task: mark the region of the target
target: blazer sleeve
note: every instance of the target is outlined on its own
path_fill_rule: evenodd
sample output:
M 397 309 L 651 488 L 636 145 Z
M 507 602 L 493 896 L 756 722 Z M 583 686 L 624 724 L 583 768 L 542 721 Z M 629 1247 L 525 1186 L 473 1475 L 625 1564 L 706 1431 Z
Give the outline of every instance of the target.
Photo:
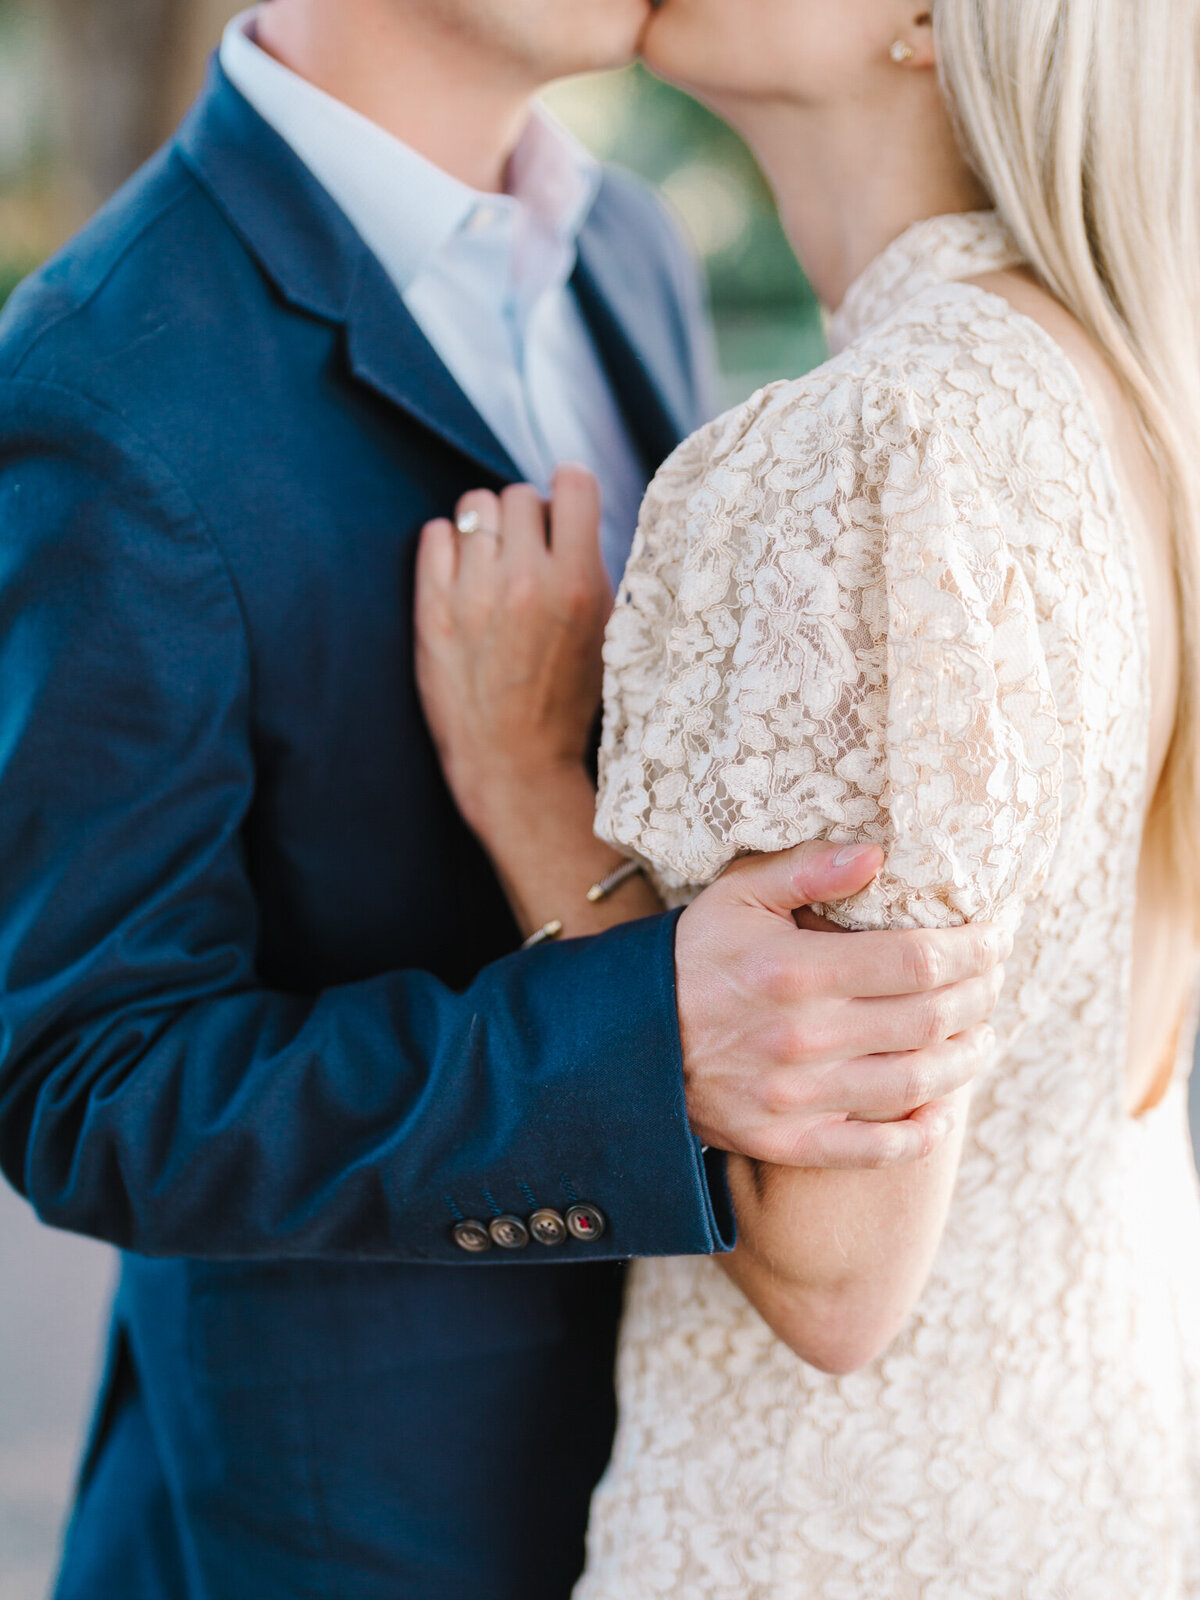
M 13 379 L 0 388 L 0 1163 L 45 1222 L 151 1256 L 363 1258 L 478 1263 L 703 1252 L 723 1247 L 730 1231 L 719 1170 L 710 1175 L 686 1120 L 674 996 L 673 919 L 667 916 L 495 963 L 461 994 L 414 970 L 308 995 L 272 992 L 256 981 L 257 907 L 242 852 L 242 829 L 256 786 L 251 730 L 252 665 L 237 595 L 209 530 L 174 475 L 118 418 L 64 388 Z M 577 1201 L 595 1204 L 609 1221 L 603 1238 L 557 1249 L 466 1256 L 452 1240 L 455 1221 Z

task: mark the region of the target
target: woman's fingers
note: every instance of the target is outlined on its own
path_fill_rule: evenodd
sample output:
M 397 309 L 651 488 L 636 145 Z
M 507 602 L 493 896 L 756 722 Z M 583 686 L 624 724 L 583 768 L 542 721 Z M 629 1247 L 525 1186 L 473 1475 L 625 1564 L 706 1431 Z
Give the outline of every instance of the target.
M 427 523 L 423 529 L 418 548 L 417 568 L 418 578 L 418 596 L 431 590 L 444 591 L 452 585 L 457 574 L 458 556 L 458 540 L 454 526 L 449 519 L 441 518 Z
M 499 498 L 489 490 L 473 490 L 462 496 L 456 507 L 455 520 L 459 550 L 458 572 L 465 587 L 470 588 L 494 568 L 501 551 L 503 539 L 501 508 Z
M 594 475 L 580 465 L 567 464 L 560 467 L 555 474 L 550 516 L 552 552 L 569 563 L 586 568 L 601 566 L 600 537 L 602 503 L 600 486 Z
M 502 552 L 506 565 L 511 568 L 523 568 L 544 562 L 547 554 L 547 518 L 545 502 L 535 488 L 528 484 L 518 484 L 505 488 L 500 500 L 501 514 Z

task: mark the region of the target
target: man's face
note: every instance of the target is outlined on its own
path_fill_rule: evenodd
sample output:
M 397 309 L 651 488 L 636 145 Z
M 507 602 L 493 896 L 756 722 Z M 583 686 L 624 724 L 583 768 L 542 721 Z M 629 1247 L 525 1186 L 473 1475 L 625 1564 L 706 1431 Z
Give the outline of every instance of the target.
M 462 46 L 476 52 L 483 51 L 537 81 L 546 82 L 569 75 L 623 65 L 634 57 L 643 30 L 653 8 L 651 0 L 392 0 L 400 12 L 457 39 Z

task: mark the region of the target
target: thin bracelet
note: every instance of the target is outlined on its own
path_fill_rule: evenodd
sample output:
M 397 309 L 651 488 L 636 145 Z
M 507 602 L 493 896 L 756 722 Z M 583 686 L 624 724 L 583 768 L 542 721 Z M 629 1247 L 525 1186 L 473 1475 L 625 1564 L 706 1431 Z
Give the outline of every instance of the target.
M 589 888 L 586 894 L 587 903 L 597 904 L 609 897 L 616 890 L 643 870 L 640 864 L 633 860 L 622 863 L 610 873 Z M 521 950 L 529 950 L 559 938 L 564 930 L 564 924 L 559 918 L 546 923 L 529 937 L 521 946 Z
M 635 861 L 625 861 L 603 878 L 591 886 L 587 892 L 586 899 L 591 904 L 597 904 L 605 900 L 620 887 L 643 871 L 642 865 Z

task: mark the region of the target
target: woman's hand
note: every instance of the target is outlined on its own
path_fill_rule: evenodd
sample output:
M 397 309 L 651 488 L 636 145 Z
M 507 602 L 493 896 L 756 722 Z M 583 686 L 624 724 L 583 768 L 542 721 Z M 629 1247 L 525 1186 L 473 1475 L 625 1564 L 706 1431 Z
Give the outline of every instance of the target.
M 417 678 L 427 718 L 445 774 L 463 816 L 487 844 L 499 813 L 512 810 L 513 796 L 543 797 L 563 779 L 581 774 L 601 695 L 601 645 L 613 598 L 600 552 L 600 491 L 595 479 L 581 467 L 565 466 L 557 472 L 550 508 L 529 485 L 510 487 L 500 496 L 481 490 L 462 497 L 454 521 L 437 520 L 424 527 L 418 560 L 416 606 Z

